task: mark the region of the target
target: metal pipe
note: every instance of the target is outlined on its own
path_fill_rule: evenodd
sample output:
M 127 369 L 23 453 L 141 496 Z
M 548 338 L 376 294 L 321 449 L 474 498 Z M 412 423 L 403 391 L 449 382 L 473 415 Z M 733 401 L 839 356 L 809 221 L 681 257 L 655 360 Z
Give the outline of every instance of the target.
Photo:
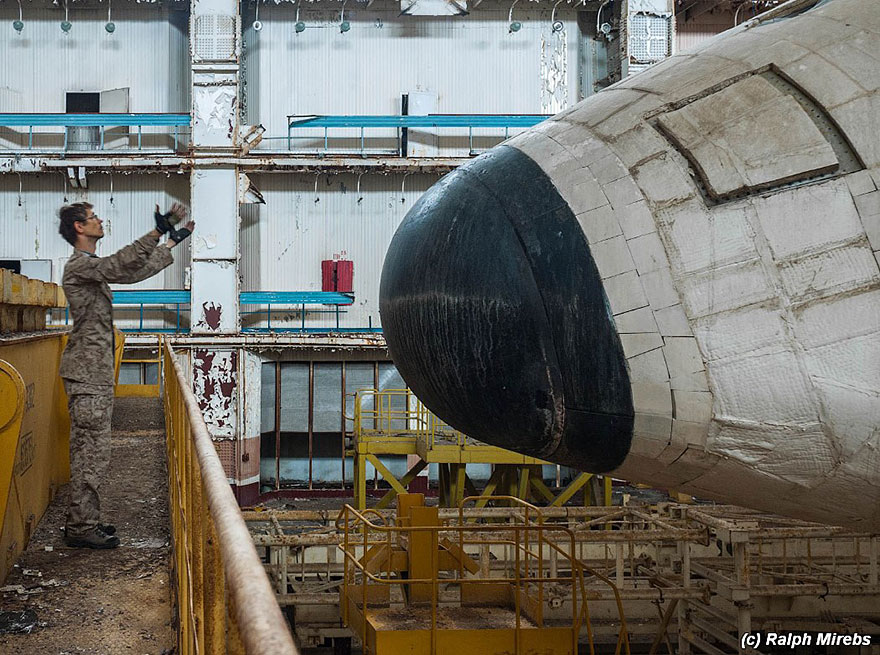
M 166 355 L 172 366 L 178 388 L 177 392 L 186 411 L 185 419 L 190 425 L 192 442 L 195 449 L 201 473 L 204 497 L 215 527 L 222 557 L 228 595 L 235 606 L 235 617 L 246 652 L 250 655 L 299 655 L 274 594 L 232 491 L 195 397 L 180 365 L 170 347 L 166 344 Z

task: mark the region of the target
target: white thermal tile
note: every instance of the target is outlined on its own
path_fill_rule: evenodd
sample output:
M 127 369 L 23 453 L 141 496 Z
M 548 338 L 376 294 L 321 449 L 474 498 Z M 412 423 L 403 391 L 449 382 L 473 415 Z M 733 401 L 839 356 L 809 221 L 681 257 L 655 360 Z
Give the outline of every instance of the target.
M 618 334 L 655 332 L 659 329 L 649 306 L 644 307 L 632 311 L 616 315 L 614 319 L 615 324 Z
M 797 425 L 817 421 L 819 410 L 814 401 L 809 382 L 800 368 L 796 354 L 784 351 L 755 357 L 747 357 L 715 363 L 709 367 L 710 380 L 717 399 L 716 417 L 721 420 L 735 420 Z
M 710 316 L 700 319 L 694 323 L 694 333 L 709 361 L 734 357 L 768 348 L 778 350 L 791 341 L 791 337 L 787 333 L 784 318 L 781 311 L 775 307 L 756 306 L 737 311 Z
M 689 391 L 672 389 L 673 396 L 674 418 L 678 420 L 702 424 L 707 424 L 712 418 L 712 409 L 713 399 L 711 393 L 704 391 Z
M 877 139 L 876 128 L 874 121 L 864 119 L 868 116 L 880 116 L 880 94 L 874 93 L 861 96 L 842 105 L 828 109 L 831 115 L 838 123 L 868 168 L 880 165 L 880 139 Z
M 669 416 L 656 414 L 636 413 L 634 417 L 633 438 L 633 447 L 639 441 L 650 441 L 660 445 L 657 454 L 665 448 L 671 438 L 672 426 L 672 420 Z
M 820 430 L 801 434 L 792 434 L 778 440 L 774 449 L 757 464 L 759 470 L 805 487 L 813 487 L 820 483 L 826 473 L 831 471 L 836 461 L 835 454 L 824 432 Z
M 671 417 L 672 411 L 672 404 L 671 391 L 667 383 L 635 382 L 631 384 L 634 411 L 637 413 L 652 414 Z
M 767 280 L 759 261 L 725 267 L 705 274 L 691 276 L 681 281 L 680 288 L 687 313 L 690 317 L 698 317 L 739 308 L 775 297 L 776 293 Z
M 880 394 L 880 332 L 875 332 L 870 334 L 830 343 L 807 351 L 805 357 L 808 371 L 813 378 L 823 381 L 850 386 L 855 388 Z
M 656 225 L 653 217 L 645 201 L 641 200 L 630 204 L 616 211 L 617 219 L 625 237 L 629 239 L 645 234 L 656 231 Z
M 624 356 L 628 359 L 649 351 L 659 348 L 663 345 L 663 339 L 656 333 L 645 333 L 621 334 L 620 337 L 623 348 Z
M 621 234 L 621 229 L 616 217 L 610 205 L 605 205 L 589 211 L 577 215 L 577 219 L 589 243 L 592 244 L 608 239 Z
M 707 427 L 706 422 L 693 422 L 677 418 L 672 420 L 672 431 L 671 440 L 675 443 L 679 444 L 684 447 L 692 446 L 696 446 L 704 449 L 707 441 Z
M 629 175 L 602 185 L 602 189 L 616 211 L 631 204 L 643 199 L 641 192 Z
M 635 269 L 635 265 L 623 235 L 590 245 L 590 251 L 599 271 L 600 275 L 603 279 L 609 278 Z
M 854 194 L 854 200 L 858 213 L 863 219 L 867 216 L 871 216 L 880 214 L 880 191 L 871 191 L 858 195 Z
M 876 430 L 880 423 L 880 394 L 875 390 L 854 387 L 840 384 L 834 381 L 813 378 L 815 386 L 819 388 L 829 427 L 835 435 L 847 435 L 847 439 L 841 440 L 842 456 L 851 457 L 866 442 L 880 438 L 880 431 Z M 875 457 L 880 456 L 879 448 Z
M 573 213 L 577 215 L 587 211 L 601 207 L 609 203 L 598 183 L 594 179 L 590 178 L 574 185 L 557 187 L 568 204 Z
M 652 309 L 656 311 L 680 303 L 680 298 L 674 284 L 668 267 L 663 267 L 648 273 L 640 275 L 641 283 Z
M 627 359 L 627 363 L 631 381 L 638 382 L 665 383 L 668 389 L 668 383 L 669 375 L 666 362 L 661 347 Z
M 749 426 L 729 425 L 713 423 L 707 438 L 707 449 L 722 456 L 731 458 L 753 467 L 772 450 L 780 436 L 791 432 L 764 426 Z
M 686 171 L 679 168 L 668 158 L 661 158 L 646 162 L 634 171 L 635 180 L 647 199 L 658 204 L 670 204 L 676 201 L 681 201 L 696 195 L 697 190 L 695 185 Z
M 704 370 L 703 358 L 698 346 L 697 341 L 694 337 L 665 337 L 663 349 L 669 371 L 671 376 L 685 375 Z
M 507 145 L 515 147 L 539 164 L 546 174 L 552 178 L 560 171 L 564 172 L 578 165 L 568 152 L 563 146 L 547 136 L 538 132 L 530 131 L 514 137 L 506 142 Z
M 807 306 L 797 314 L 794 329 L 795 335 L 802 346 L 808 349 L 866 334 L 880 331 L 880 290 L 873 290 Z
M 635 238 L 628 241 L 629 248 L 636 265 L 637 271 L 642 275 L 661 268 L 668 268 L 669 264 L 664 247 L 657 233 L 652 232 Z
M 712 268 L 757 258 L 758 254 L 754 244 L 754 235 L 748 223 L 747 214 L 752 210 L 746 205 L 724 205 L 708 210 L 701 201 L 696 200 L 677 207 L 664 214 L 666 218 L 662 229 L 676 251 L 676 270 L 686 273 Z
M 851 78 L 858 80 L 860 88 L 866 91 L 877 91 L 880 87 L 880 58 L 878 54 L 880 50 L 880 34 L 863 31 L 852 37 L 841 30 L 841 38 L 825 46 L 819 51 L 820 55 L 835 62 L 838 67 Z M 840 104 L 845 101 L 846 97 L 840 96 L 834 104 Z
M 677 304 L 665 308 L 654 310 L 654 317 L 662 336 L 692 336 L 692 331 L 681 305 Z
M 671 389 L 683 391 L 709 391 L 706 371 L 693 372 L 694 373 L 672 376 L 670 380 Z
M 615 315 L 635 309 L 647 306 L 648 302 L 636 272 L 632 271 L 603 281 L 604 288 L 613 314 Z
M 876 186 L 868 170 L 861 170 L 856 172 L 848 174 L 844 178 L 852 195 L 856 196 L 871 192 L 875 190 Z
M 628 171 L 622 164 L 617 156 L 609 152 L 610 153 L 596 161 L 589 164 L 589 167 L 596 179 L 600 184 L 607 184 L 613 181 L 620 179 L 629 175 Z
M 629 170 L 643 162 L 650 157 L 655 156 L 659 153 L 672 151 L 670 144 L 651 126 L 639 121 L 631 129 L 617 136 L 611 144 L 615 153 Z
M 785 66 L 782 70 L 803 88 L 823 106 L 833 106 L 851 99 L 865 91 L 837 66 L 817 54 L 809 54 L 804 57 Z
M 870 248 L 865 244 L 857 244 L 830 250 L 785 263 L 779 267 L 785 291 L 796 300 L 810 299 L 859 287 L 874 281 L 880 281 L 880 273 Z
M 753 200 L 761 227 L 776 259 L 790 257 L 809 250 L 822 249 L 829 245 L 851 240 L 859 236 L 863 230 L 851 195 L 844 181 L 838 179 L 815 185 L 800 187 L 795 190 L 788 190 Z

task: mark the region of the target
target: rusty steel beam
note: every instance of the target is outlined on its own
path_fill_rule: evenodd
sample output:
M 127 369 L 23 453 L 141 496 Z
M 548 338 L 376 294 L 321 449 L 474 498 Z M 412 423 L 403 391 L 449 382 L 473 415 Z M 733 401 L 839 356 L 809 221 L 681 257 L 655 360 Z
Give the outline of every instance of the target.
M 190 385 L 176 357 L 169 347 L 169 354 L 192 431 L 192 443 L 199 463 L 205 500 L 215 528 L 224 570 L 226 591 L 235 609 L 235 619 L 247 655 L 299 655 L 275 597 L 275 593 L 266 575 L 238 506 Z

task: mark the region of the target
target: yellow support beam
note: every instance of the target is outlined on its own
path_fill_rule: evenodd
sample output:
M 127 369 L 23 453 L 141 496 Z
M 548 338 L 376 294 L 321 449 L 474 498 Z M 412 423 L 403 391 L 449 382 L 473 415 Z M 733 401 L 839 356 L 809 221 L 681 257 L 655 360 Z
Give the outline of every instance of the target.
M 369 453 L 366 458 L 376 469 L 386 482 L 388 482 L 397 493 L 402 494 L 407 493 L 406 489 L 382 462 L 379 458 Z
M 419 473 L 427 467 L 428 463 L 423 460 L 419 460 L 400 480 L 400 484 L 405 487 L 406 487 L 417 477 Z M 387 507 L 397 494 L 395 488 L 387 492 L 379 501 L 375 507 L 377 509 L 381 509 Z
M 562 506 L 571 499 L 578 490 L 579 490 L 592 478 L 593 474 L 587 473 L 581 473 L 573 480 L 567 486 L 550 504 L 550 506 Z

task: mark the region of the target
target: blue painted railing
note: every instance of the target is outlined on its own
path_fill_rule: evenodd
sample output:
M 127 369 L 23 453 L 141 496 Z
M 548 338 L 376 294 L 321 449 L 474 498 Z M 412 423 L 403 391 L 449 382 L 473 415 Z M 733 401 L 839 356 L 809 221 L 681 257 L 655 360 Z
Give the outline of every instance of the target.
M 242 332 L 269 332 L 274 331 L 297 332 L 327 332 L 327 329 L 306 328 L 305 324 L 306 310 L 306 305 L 330 305 L 334 308 L 330 310 L 311 310 L 311 313 L 331 313 L 335 315 L 335 331 L 365 331 L 340 328 L 340 315 L 345 313 L 340 307 L 353 304 L 354 300 L 354 295 L 337 292 L 327 292 L 305 291 L 295 292 L 257 291 L 259 292 L 240 292 L 240 305 L 266 305 L 266 310 L 244 311 L 240 312 L 242 316 L 266 313 L 267 319 L 267 327 L 250 327 L 242 328 Z M 289 307 L 300 305 L 301 325 L 297 328 L 272 328 L 272 305 Z M 373 331 L 372 326 L 366 331 Z
M 174 127 L 174 151 L 177 151 L 181 127 L 191 126 L 191 115 L 183 113 L 88 113 L 84 114 L 40 113 L 0 113 L 0 127 L 28 127 L 28 149 L 34 149 L 34 128 L 57 127 L 98 127 L 100 140 L 98 145 L 100 149 L 104 149 L 105 129 L 116 127 L 138 127 L 137 151 L 142 149 L 143 127 Z M 65 128 L 62 150 L 67 151 L 69 130 Z
M 264 314 L 268 317 L 266 327 L 244 327 L 241 332 L 298 332 L 315 333 L 338 332 L 381 332 L 381 328 L 373 328 L 371 320 L 367 327 L 349 328 L 340 326 L 340 316 L 345 313 L 344 307 L 354 303 L 354 295 L 338 292 L 296 291 L 292 292 L 272 291 L 240 292 L 239 301 L 241 305 L 266 305 L 265 309 L 241 312 L 241 316 Z M 139 314 L 138 328 L 123 328 L 124 332 L 175 333 L 188 333 L 188 328 L 181 325 L 181 315 L 190 311 L 191 293 L 187 290 L 114 290 L 113 295 L 113 306 L 137 306 Z M 273 306 L 277 307 L 298 307 L 301 315 L 300 327 L 271 327 Z M 335 328 L 307 328 L 305 324 L 306 308 L 310 305 L 331 305 L 332 309 L 310 309 L 308 313 L 330 313 L 335 315 L 336 321 Z M 154 328 L 144 326 L 145 312 L 168 312 L 172 306 L 175 312 L 175 327 Z M 65 308 L 64 324 L 69 324 L 69 315 Z
M 503 129 L 503 139 L 508 138 L 510 129 L 527 129 L 547 119 L 550 115 L 512 114 L 489 115 L 475 114 L 434 114 L 417 116 L 385 115 L 334 115 L 288 116 L 288 149 L 293 150 L 293 141 L 323 139 L 323 148 L 318 148 L 316 154 L 330 154 L 330 139 L 351 139 L 356 137 L 329 134 L 331 129 L 357 128 L 360 146 L 355 152 L 363 156 L 369 154 L 392 154 L 407 155 L 403 150 L 402 130 L 412 128 L 468 128 L 469 154 L 475 154 L 474 141 L 474 129 L 493 128 L 499 130 Z M 393 128 L 397 130 L 396 134 L 397 146 L 395 150 L 386 150 L 368 149 L 366 141 L 366 129 Z M 322 129 L 324 133 L 305 136 L 294 136 L 295 131 L 315 128 Z

